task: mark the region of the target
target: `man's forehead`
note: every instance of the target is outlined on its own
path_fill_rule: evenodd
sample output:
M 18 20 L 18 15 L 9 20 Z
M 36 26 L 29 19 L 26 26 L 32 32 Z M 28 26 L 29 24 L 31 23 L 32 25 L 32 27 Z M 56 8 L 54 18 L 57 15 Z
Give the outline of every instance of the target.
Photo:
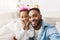
M 31 14 L 39 14 L 39 12 L 35 10 L 32 10 L 28 13 Z
M 40 13 L 36 10 L 32 10 L 28 13 Z

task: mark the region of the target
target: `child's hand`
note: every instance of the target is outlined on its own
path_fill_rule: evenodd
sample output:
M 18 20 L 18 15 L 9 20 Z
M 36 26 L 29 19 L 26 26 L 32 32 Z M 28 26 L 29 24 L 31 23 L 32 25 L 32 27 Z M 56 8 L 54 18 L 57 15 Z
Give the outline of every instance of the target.
M 15 36 L 13 36 L 13 40 L 17 40 Z
M 24 30 L 28 30 L 29 28 L 29 22 L 23 22 L 24 27 L 23 28 Z

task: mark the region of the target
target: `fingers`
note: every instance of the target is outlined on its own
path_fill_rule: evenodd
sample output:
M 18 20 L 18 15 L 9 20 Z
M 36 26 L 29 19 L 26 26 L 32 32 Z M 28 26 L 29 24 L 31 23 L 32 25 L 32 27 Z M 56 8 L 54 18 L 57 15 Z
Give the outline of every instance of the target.
M 14 35 L 13 40 L 17 40 L 15 36 Z
M 31 23 L 27 20 L 23 20 L 22 18 L 23 28 L 25 30 L 29 29 L 29 23 Z
M 26 24 L 26 26 L 29 26 L 30 22 L 28 21 Z

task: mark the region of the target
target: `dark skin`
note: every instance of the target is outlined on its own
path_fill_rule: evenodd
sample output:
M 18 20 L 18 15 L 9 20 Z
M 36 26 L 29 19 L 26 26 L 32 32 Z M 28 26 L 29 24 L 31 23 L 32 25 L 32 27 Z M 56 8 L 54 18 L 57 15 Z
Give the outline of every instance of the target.
M 39 30 L 41 28 L 42 22 L 42 18 L 41 14 L 37 11 L 35 10 L 31 10 L 29 13 L 29 20 L 32 26 L 35 30 Z
M 35 28 L 33 29 L 38 30 L 41 28 L 41 24 L 39 25 Z

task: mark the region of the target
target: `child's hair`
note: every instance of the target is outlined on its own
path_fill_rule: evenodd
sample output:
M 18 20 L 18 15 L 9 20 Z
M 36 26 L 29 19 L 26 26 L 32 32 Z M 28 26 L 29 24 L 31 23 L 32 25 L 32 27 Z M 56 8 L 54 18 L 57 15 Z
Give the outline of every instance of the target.
M 24 11 L 28 11 L 28 8 L 22 8 L 18 11 L 20 12 Z
M 20 8 L 18 11 L 18 18 L 20 16 L 20 12 L 26 11 L 28 15 L 29 9 L 27 8 Z

